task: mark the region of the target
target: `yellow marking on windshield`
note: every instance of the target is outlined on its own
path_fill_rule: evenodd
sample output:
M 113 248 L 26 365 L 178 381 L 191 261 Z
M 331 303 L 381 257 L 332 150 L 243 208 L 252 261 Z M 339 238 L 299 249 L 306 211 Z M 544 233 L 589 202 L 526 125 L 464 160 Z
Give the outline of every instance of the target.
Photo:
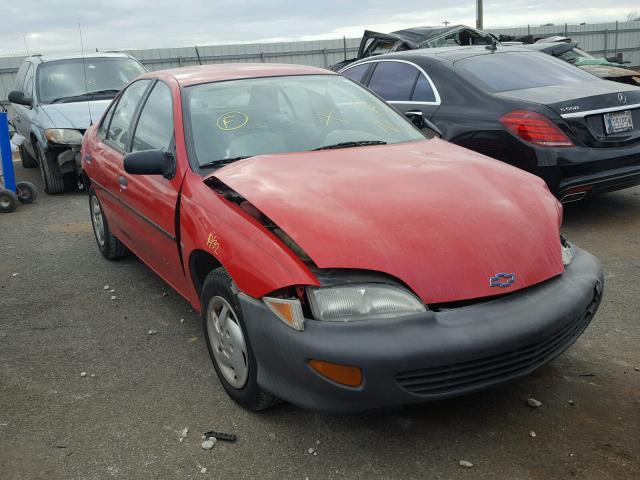
M 219 116 L 216 123 L 218 128 L 225 131 L 235 130 L 244 127 L 248 123 L 249 119 L 247 113 L 231 111 L 223 114 Z
M 341 122 L 341 123 L 345 124 L 349 124 L 349 122 L 334 116 L 334 112 L 333 110 L 327 115 L 319 113 L 315 114 L 326 119 L 325 124 L 326 125 L 328 126 L 331 121 Z
M 392 132 L 399 133 L 398 129 L 392 125 L 382 120 L 379 120 L 374 123 L 382 129 L 386 131 Z
M 371 111 L 375 113 L 379 116 L 382 117 L 384 114 L 380 108 L 370 103 L 364 102 L 352 102 L 349 104 L 355 107 L 360 107 Z

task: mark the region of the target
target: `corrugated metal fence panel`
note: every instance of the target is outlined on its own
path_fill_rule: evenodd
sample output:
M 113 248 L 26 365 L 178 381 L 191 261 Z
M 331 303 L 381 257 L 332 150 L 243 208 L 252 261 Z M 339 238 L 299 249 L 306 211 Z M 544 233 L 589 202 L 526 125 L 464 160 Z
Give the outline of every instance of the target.
M 126 51 L 137 58 L 150 70 L 157 70 L 198 64 L 198 53 L 202 63 L 249 62 L 287 63 L 302 64 L 325 67 L 344 60 L 343 39 L 328 40 L 208 46 L 187 47 L 130 50 Z M 583 49 L 597 56 L 614 56 L 616 52 L 621 52 L 625 61 L 629 61 L 631 65 L 640 66 L 640 21 L 586 25 L 559 25 L 543 27 L 526 27 L 503 29 L 489 29 L 494 34 L 524 35 L 529 34 L 549 34 L 567 35 L 579 42 Z M 24 57 L 0 57 L 0 101 L 5 100 L 14 83 L 15 75 Z M 360 42 L 359 38 L 346 39 L 347 59 L 355 56 Z

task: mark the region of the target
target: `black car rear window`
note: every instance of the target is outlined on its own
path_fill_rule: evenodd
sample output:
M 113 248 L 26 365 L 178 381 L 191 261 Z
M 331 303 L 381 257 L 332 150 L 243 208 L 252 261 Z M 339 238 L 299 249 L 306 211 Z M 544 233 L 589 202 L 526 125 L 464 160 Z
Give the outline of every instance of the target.
M 555 85 L 560 85 L 595 80 L 594 76 L 563 61 L 542 53 L 534 52 L 507 52 L 474 56 L 457 61 L 454 65 L 458 71 L 470 81 L 491 92 L 502 92 L 525 89 Z

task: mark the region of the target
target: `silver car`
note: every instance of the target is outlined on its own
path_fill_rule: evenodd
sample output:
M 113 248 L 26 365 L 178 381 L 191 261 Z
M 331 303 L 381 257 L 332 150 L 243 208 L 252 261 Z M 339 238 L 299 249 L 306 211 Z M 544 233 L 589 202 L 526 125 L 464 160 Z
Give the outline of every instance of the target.
M 19 148 L 23 166 L 27 168 L 40 168 L 46 193 L 60 193 L 77 183 L 80 163 L 79 152 L 84 132 L 92 123 L 100 118 L 111 101 L 123 87 L 146 70 L 136 59 L 124 53 L 93 53 L 88 56 L 76 55 L 57 56 L 49 55 L 34 55 L 24 60 L 17 74 L 15 89 L 9 93 L 9 119 L 18 134 L 26 139 Z

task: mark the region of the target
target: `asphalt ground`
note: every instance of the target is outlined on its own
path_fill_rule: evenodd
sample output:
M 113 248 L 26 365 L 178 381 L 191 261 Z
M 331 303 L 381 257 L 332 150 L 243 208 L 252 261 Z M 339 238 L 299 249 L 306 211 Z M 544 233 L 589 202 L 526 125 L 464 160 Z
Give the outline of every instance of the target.
M 382 412 L 344 416 L 323 416 L 284 404 L 259 414 L 245 412 L 228 398 L 216 377 L 203 340 L 199 317 L 188 304 L 134 257 L 114 262 L 106 261 L 97 250 L 89 221 L 87 197 L 81 191 L 52 197 L 41 192 L 37 202 L 0 217 L 0 479 L 176 479 L 181 478 L 356 479 L 640 479 L 640 188 L 609 194 L 565 209 L 564 235 L 601 258 L 606 274 L 605 299 L 593 323 L 571 349 L 530 377 L 499 388 L 456 399 Z M 201 449 L 202 433 L 212 430 L 237 434 L 236 443 L 219 442 L 209 452 Z M 17 169 L 17 177 L 41 185 L 37 170 Z M 526 405 L 530 396 L 543 403 L 538 409 Z M 472 469 L 459 466 L 461 459 L 473 463 Z M 190 430 L 181 443 L 179 434 L 185 426 Z

